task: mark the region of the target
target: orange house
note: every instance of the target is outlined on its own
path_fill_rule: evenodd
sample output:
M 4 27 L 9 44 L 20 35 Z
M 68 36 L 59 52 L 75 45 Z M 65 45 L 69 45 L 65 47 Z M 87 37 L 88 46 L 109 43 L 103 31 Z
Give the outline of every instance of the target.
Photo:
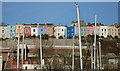
M 46 24 L 46 34 L 50 36 L 53 36 L 54 34 L 54 28 L 53 24 Z

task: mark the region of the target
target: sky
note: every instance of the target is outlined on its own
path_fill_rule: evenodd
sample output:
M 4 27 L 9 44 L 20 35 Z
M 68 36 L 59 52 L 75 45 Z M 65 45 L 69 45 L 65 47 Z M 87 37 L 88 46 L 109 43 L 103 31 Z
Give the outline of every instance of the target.
M 77 21 L 76 8 L 75 3 L 73 2 L 3 2 L 2 5 L 2 22 L 13 25 L 17 23 L 19 24 L 28 23 L 26 24 L 37 23 L 42 23 L 40 24 L 47 23 L 52 23 L 56 26 L 60 24 L 62 25 L 66 25 L 71 26 L 69 25 L 73 22 L 71 21 Z M 85 21 L 86 23 L 91 22 L 89 23 L 94 23 L 94 15 L 97 14 L 98 18 L 97 17 L 97 22 L 100 22 L 106 25 L 110 25 L 118 22 L 118 3 L 116 2 L 78 2 L 78 4 L 80 8 L 80 19 Z

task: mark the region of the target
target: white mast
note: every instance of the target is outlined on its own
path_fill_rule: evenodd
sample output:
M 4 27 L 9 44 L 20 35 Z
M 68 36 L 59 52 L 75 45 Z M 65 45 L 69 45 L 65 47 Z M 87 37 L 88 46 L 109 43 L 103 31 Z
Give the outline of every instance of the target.
M 79 7 L 76 3 L 77 11 L 78 23 L 79 35 L 79 41 L 80 53 L 80 69 L 83 70 L 83 66 L 82 57 L 82 53 L 81 40 L 81 35 L 80 22 L 80 16 Z
M 74 34 L 73 36 L 73 44 L 72 55 L 72 71 L 74 71 Z
M 100 62 L 100 69 L 102 69 L 101 60 L 101 45 L 100 41 L 101 37 L 99 40 L 99 50 Z
M 18 28 L 18 40 L 17 51 L 17 71 L 19 67 L 19 47 L 20 49 L 19 43 L 20 39 L 19 34 L 20 30 Z
M 93 69 L 93 48 L 91 48 L 91 69 Z
M 24 58 L 23 60 L 24 56 L 23 58 L 24 54 L 24 33 L 23 31 L 23 36 L 22 47 L 22 68 L 23 66 Z
M 42 44 L 41 33 L 40 36 L 40 56 L 41 66 L 41 70 L 43 66 L 42 57 Z
M 95 20 L 94 33 L 94 71 L 96 68 L 96 25 L 97 15 L 95 15 Z

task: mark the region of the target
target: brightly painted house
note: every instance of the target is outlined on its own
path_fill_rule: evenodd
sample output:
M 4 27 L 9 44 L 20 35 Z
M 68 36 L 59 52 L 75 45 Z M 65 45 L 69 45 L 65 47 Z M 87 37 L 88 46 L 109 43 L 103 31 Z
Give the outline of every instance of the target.
M 18 37 L 18 30 L 21 38 L 22 35 L 23 37 L 24 29 L 24 24 L 16 24 L 16 37 Z
M 44 24 L 39 24 L 38 29 L 38 35 L 43 34 L 43 35 L 46 34 L 46 25 Z
M 50 36 L 53 36 L 54 34 L 54 25 L 52 24 L 46 24 L 46 34 Z
M 93 26 L 86 26 L 87 33 L 85 34 L 89 35 L 93 35 L 94 34 L 94 30 Z
M 31 25 L 29 24 L 24 24 L 24 37 L 30 37 L 31 35 Z
M 86 26 L 82 26 L 81 29 L 81 36 L 86 36 L 86 35 L 87 29 L 86 31 Z
M 24 30 L 24 37 L 30 37 L 31 35 L 31 28 L 29 27 L 25 27 Z
M 38 24 L 31 24 L 31 36 L 38 36 Z
M 58 26 L 54 27 L 54 35 L 57 39 L 61 36 L 64 38 L 66 38 L 66 33 L 67 35 L 66 30 L 68 29 L 64 26 Z
M 7 25 L 7 38 L 15 38 L 16 34 L 16 26 L 14 25 Z
M 72 35 L 77 36 L 78 36 L 78 27 L 67 27 L 67 38 L 72 38 L 74 36 Z

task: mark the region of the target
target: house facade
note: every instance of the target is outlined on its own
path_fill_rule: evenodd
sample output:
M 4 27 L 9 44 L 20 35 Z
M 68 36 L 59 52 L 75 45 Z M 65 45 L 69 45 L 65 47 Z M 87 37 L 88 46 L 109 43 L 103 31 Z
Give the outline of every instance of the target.
M 78 34 L 78 27 L 74 27 L 70 26 L 72 27 L 67 27 L 67 32 L 66 30 L 67 34 L 67 36 L 66 34 L 67 38 L 72 38 L 74 36 L 72 35 L 77 36 L 78 36 L 79 32 Z
M 54 34 L 54 25 L 52 24 L 46 24 L 46 34 L 50 36 L 53 36 Z
M 31 36 L 38 36 L 38 24 L 30 24 L 31 26 Z
M 94 33 L 94 27 L 92 26 L 86 26 L 86 31 L 87 29 L 86 34 L 89 35 L 93 35 Z
M 24 24 L 16 24 L 16 37 L 18 37 L 18 30 L 19 32 L 20 37 L 23 36 L 24 30 Z
M 57 39 L 61 36 L 64 38 L 66 38 L 66 33 L 67 35 L 66 30 L 68 29 L 64 26 L 58 26 L 54 27 L 54 35 Z
M 31 37 L 31 28 L 29 27 L 25 27 L 24 30 L 24 37 Z
M 7 25 L 0 25 L 0 38 L 4 38 L 3 39 L 7 38 Z
M 43 35 L 46 34 L 46 25 L 44 24 L 39 24 L 38 29 L 38 35 L 43 34 Z
M 86 35 L 87 29 L 86 31 L 86 26 L 82 26 L 81 29 L 81 36 L 86 36 Z
M 108 28 L 108 35 L 111 35 L 113 37 L 118 36 L 118 29 L 114 26 L 107 26 Z
M 7 25 L 7 38 L 15 38 L 16 34 L 16 26 L 14 25 Z

